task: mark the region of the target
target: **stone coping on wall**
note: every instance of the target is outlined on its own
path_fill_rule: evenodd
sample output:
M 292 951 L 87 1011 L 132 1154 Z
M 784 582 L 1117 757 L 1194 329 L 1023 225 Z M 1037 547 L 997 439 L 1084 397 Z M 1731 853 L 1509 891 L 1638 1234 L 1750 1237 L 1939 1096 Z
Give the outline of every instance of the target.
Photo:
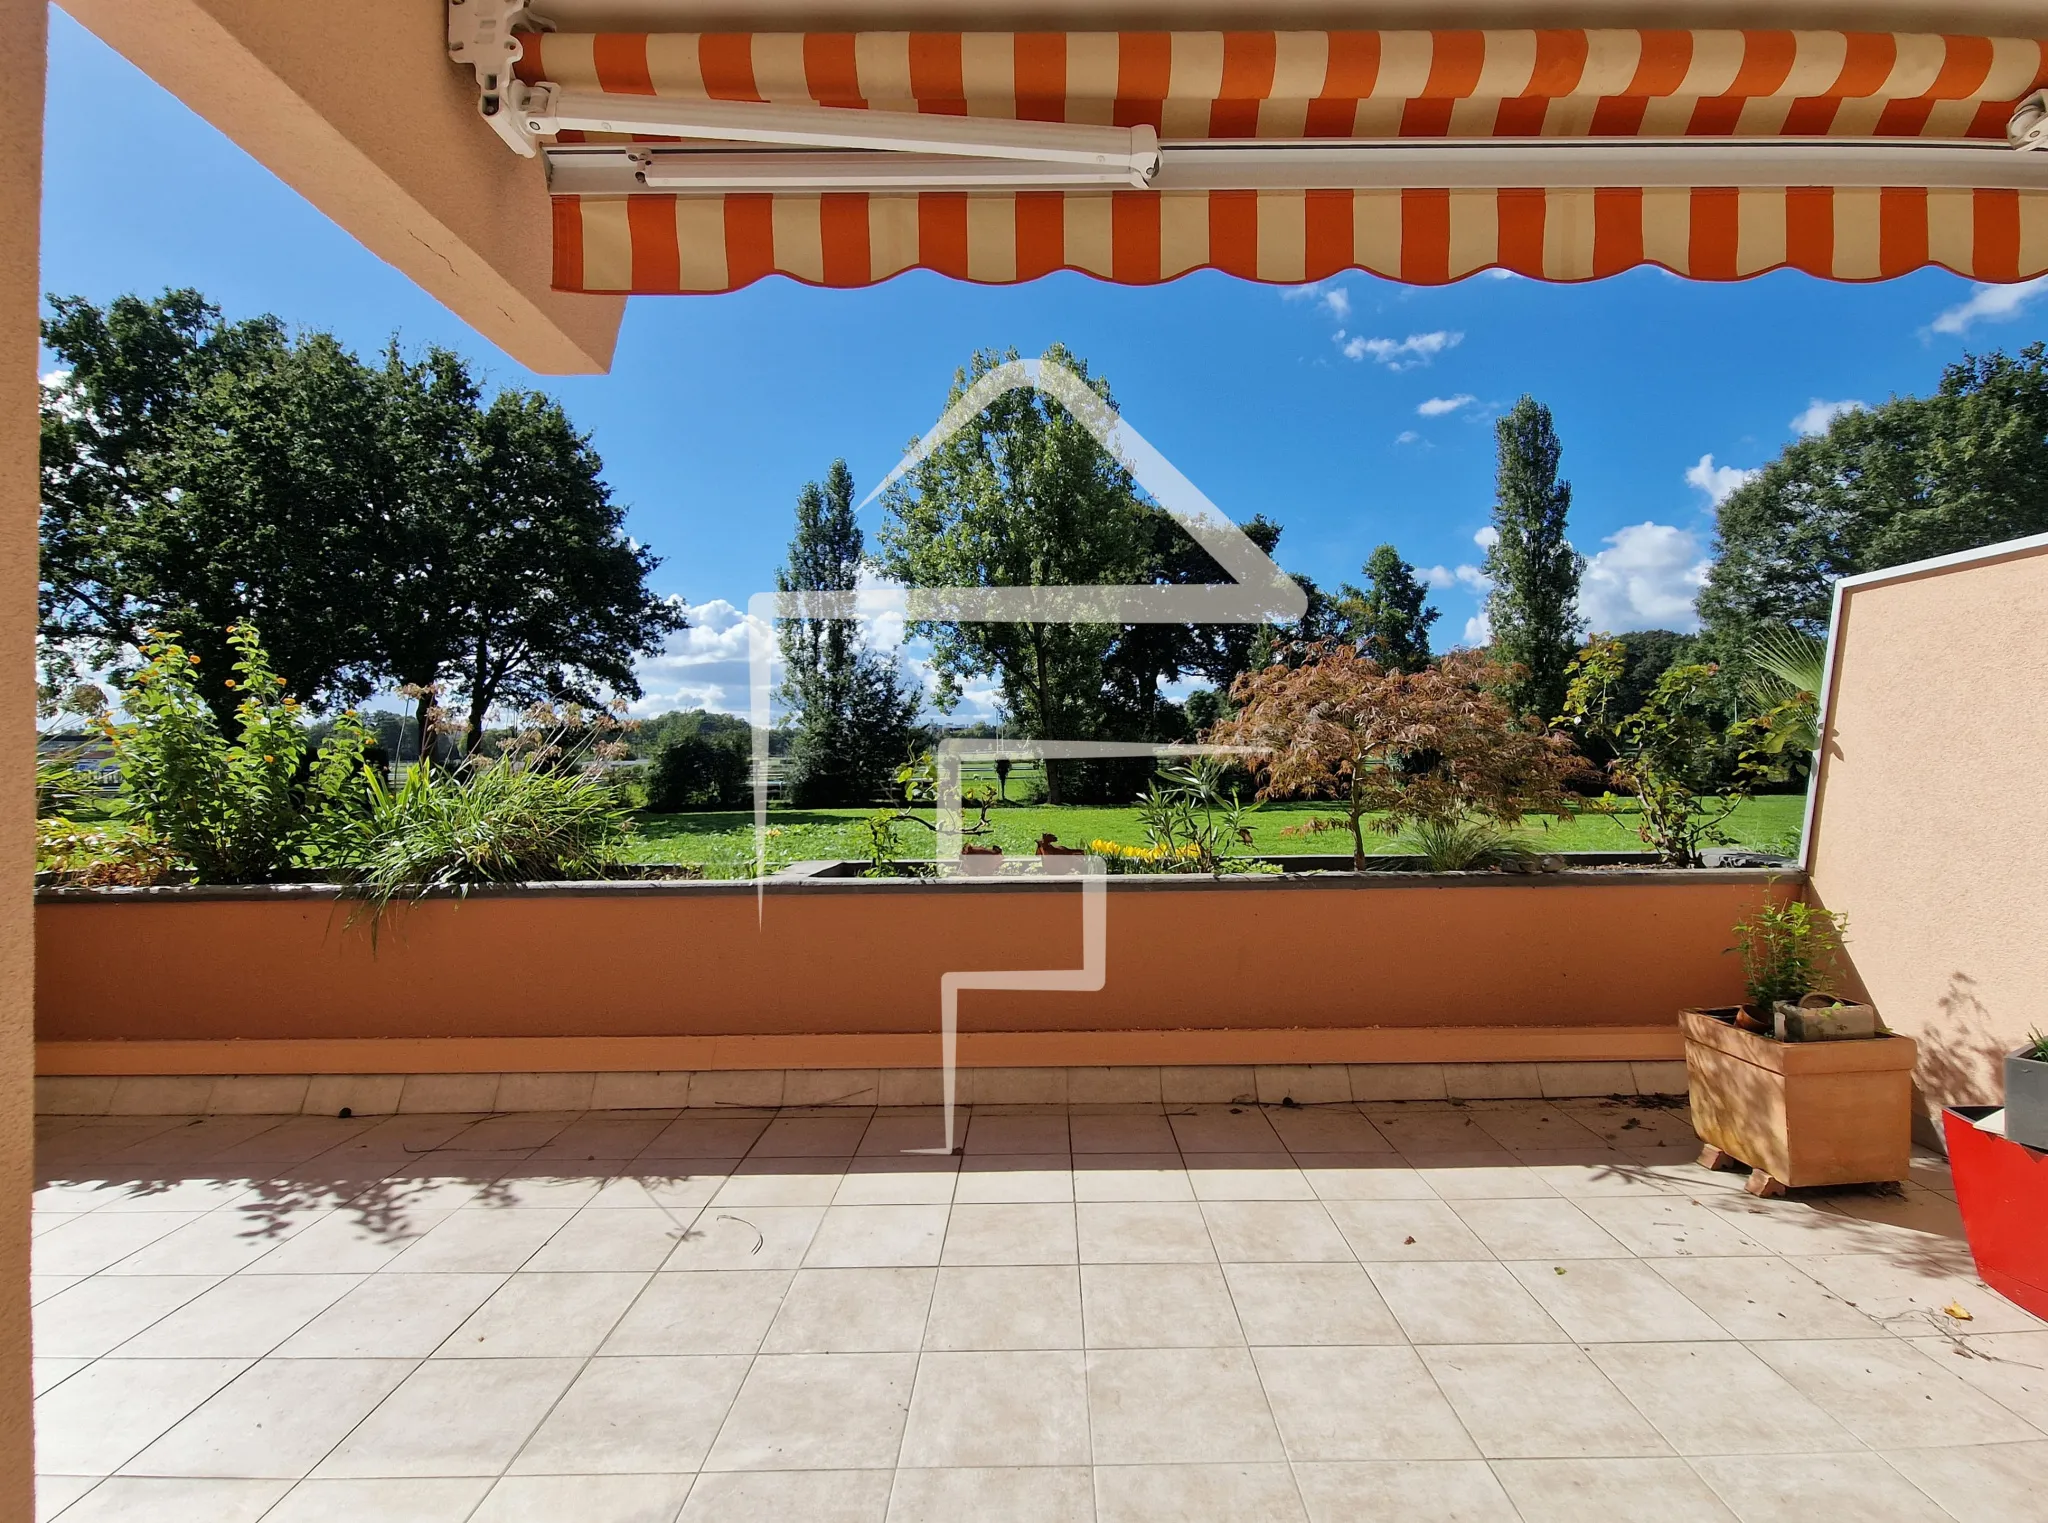
M 46 1115 L 336 1114 L 345 1107 L 355 1115 L 816 1107 L 933 1106 L 943 1100 L 939 1069 L 506 1073 L 46 1076 L 36 1080 L 36 1110 Z M 1311 1104 L 1679 1095 L 1686 1091 L 1685 1063 L 1679 1061 L 1545 1063 L 1237 1065 L 961 1069 L 955 1102 L 964 1105 Z
M 1805 873 L 1796 867 L 1710 867 L 1694 869 L 1617 865 L 1533 873 L 1431 872 L 1384 870 L 1229 875 L 1153 874 L 1114 875 L 1105 880 L 1119 892 L 1299 891 L 1486 888 L 1532 889 L 1622 883 L 1634 886 L 1776 882 L 1803 885 Z M 871 879 L 841 876 L 780 874 L 762 879 L 702 880 L 609 880 L 480 885 L 463 890 L 434 890 L 422 898 L 562 898 L 735 897 L 759 895 L 1062 892 L 1075 888 L 1077 875 L 960 876 L 941 879 Z M 135 887 L 48 886 L 36 889 L 37 902 L 110 904 L 223 900 L 340 900 L 353 896 L 349 887 L 326 882 Z M 817 863 L 807 867 L 844 867 L 839 863 Z

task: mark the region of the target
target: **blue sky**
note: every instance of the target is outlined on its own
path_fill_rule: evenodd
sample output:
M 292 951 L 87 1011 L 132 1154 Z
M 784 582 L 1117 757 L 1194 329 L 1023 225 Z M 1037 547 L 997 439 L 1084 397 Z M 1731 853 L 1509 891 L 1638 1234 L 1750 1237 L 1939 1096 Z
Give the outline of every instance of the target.
M 52 11 L 42 286 L 95 300 L 191 284 L 236 317 L 269 311 L 372 352 L 396 332 L 405 345 L 446 344 L 470 355 L 496 384 L 550 389 L 593 436 L 636 535 L 665 557 L 656 585 L 698 608 L 697 626 L 646 667 L 647 709 L 743 703 L 743 644 L 735 606 L 773 584 L 799 487 L 843 455 L 864 492 L 939 413 L 951 373 L 979 346 L 1036 353 L 1061 340 L 1109 379 L 1125 418 L 1234 518 L 1262 512 L 1287 526 L 1277 559 L 1327 585 L 1349 578 L 1383 539 L 1436 576 L 1440 638 L 1461 639 L 1479 606 L 1474 535 L 1488 522 L 1494 457 L 1491 418 L 1526 391 L 1553 408 L 1574 493 L 1573 540 L 1593 560 L 1586 610 L 1603 627 L 1687 626 L 1689 595 L 1711 541 L 1713 494 L 1780 451 L 1815 406 L 1931 390 L 1943 365 L 1968 349 L 2014 348 L 2042 335 L 2048 283 L 1993 292 L 1935 270 L 1874 287 L 1832 284 L 1789 272 L 1726 285 L 1688 283 L 1651 269 L 1580 287 L 1481 277 L 1442 289 L 1406 289 L 1360 274 L 1296 293 L 1203 273 L 1162 287 L 1122 289 L 1070 274 L 1011 288 L 980 288 L 915 273 L 863 292 L 817 291 L 777 278 L 725 297 L 638 299 L 629 305 L 614 371 L 606 377 L 537 378 L 510 361 L 61 13 Z

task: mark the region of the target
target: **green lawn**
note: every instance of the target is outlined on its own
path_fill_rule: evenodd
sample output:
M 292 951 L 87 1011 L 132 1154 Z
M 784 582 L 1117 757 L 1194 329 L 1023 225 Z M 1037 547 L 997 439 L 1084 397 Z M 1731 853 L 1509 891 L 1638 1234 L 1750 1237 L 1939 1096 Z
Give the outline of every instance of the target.
M 738 811 L 637 816 L 632 860 L 654 863 L 697 862 L 737 871 L 753 859 L 752 816 Z M 1142 845 L 1143 833 L 1132 808 L 1030 805 L 992 808 L 993 841 L 1010 854 L 1028 854 L 1042 833 L 1051 831 L 1062 845 L 1084 846 L 1097 838 Z M 850 858 L 865 855 L 859 824 L 873 811 L 858 809 L 772 809 L 769 814 L 771 867 L 801 860 Z M 1609 816 L 1589 814 L 1570 819 L 1532 819 L 1522 832 L 1544 849 L 1558 851 L 1642 850 L 1632 811 Z M 1348 836 L 1343 832 L 1289 835 L 1282 833 L 1329 814 L 1328 806 L 1290 803 L 1265 806 L 1251 816 L 1255 853 L 1348 854 Z M 1731 816 L 1730 831 L 1740 844 L 1766 849 L 1784 848 L 1798 832 L 1804 799 L 1797 795 L 1774 795 L 1748 800 Z M 907 855 L 929 856 L 931 835 L 912 825 L 903 831 Z M 1399 850 L 1392 837 L 1368 835 L 1367 850 L 1385 854 Z

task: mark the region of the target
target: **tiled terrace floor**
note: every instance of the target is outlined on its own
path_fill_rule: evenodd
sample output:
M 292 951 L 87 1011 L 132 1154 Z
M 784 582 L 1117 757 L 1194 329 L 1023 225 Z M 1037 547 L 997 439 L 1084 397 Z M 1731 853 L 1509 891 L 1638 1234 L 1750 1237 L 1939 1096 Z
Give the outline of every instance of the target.
M 41 1518 L 160 1523 L 610 1523 L 1227 1520 L 1742 1523 L 2041 1519 L 2048 1464 L 2048 1331 L 1975 1282 L 1940 1161 L 1923 1158 L 1903 1195 L 1760 1201 L 1690 1163 L 1697 1146 L 1681 1113 L 1616 1102 L 1500 1102 L 1327 1107 L 986 1109 L 964 1122 L 965 1158 L 904 1156 L 939 1139 L 934 1112 L 608 1113 L 487 1117 L 88 1119 L 44 1123 L 36 1264 Z

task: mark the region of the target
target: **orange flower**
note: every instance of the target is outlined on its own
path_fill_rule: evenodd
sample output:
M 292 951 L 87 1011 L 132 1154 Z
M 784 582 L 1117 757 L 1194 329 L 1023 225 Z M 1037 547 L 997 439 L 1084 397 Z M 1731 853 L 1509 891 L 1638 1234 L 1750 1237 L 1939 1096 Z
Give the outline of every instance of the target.
M 231 689 L 235 688 L 237 684 L 234 679 L 226 679 L 225 686 Z

